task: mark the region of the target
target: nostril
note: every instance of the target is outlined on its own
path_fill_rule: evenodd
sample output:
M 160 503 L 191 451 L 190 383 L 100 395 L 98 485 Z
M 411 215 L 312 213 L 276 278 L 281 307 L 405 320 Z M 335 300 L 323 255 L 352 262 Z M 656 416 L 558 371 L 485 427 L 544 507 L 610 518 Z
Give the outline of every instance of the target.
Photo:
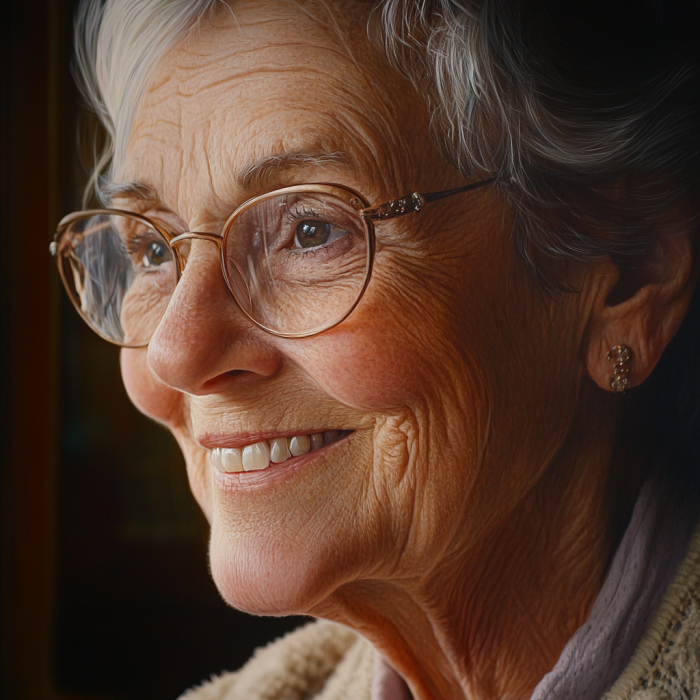
M 222 372 L 205 382 L 200 388 L 200 392 L 205 393 L 213 393 L 224 390 L 231 380 L 236 379 L 237 383 L 247 377 L 252 380 L 257 376 L 255 372 L 241 369 L 235 369 Z

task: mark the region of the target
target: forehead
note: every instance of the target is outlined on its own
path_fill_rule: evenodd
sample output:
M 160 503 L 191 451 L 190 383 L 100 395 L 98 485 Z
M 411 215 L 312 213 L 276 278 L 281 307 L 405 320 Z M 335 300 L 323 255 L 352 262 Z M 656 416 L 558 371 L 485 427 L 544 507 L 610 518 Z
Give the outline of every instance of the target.
M 329 164 L 345 163 L 368 178 L 393 179 L 410 170 L 416 147 L 416 120 L 406 120 L 406 114 L 424 115 L 414 91 L 391 69 L 366 38 L 367 12 L 362 5 L 353 6 L 355 11 L 330 13 L 322 6 L 284 1 L 237 3 L 230 12 L 226 6 L 202 22 L 160 64 L 138 112 L 128 146 L 126 162 L 117 179 L 141 181 L 156 189 L 169 205 L 188 210 L 196 203 L 228 210 L 241 196 L 241 175 L 250 164 L 287 153 L 327 154 Z

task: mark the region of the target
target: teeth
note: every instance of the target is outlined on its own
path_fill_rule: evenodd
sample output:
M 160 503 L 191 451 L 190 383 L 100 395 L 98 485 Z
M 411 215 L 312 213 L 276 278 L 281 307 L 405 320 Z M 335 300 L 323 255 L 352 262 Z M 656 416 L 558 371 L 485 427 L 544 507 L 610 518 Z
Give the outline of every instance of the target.
M 323 446 L 323 433 L 319 433 L 311 435 L 311 450 L 317 449 Z
M 218 471 L 230 473 L 243 471 L 243 467 L 241 457 L 241 450 L 237 449 L 221 448 L 214 448 L 211 453 L 211 460 Z
M 277 438 L 248 445 L 242 449 L 234 448 L 215 448 L 211 450 L 210 457 L 212 463 L 219 472 L 232 473 L 262 470 L 266 468 L 272 463 L 281 463 L 294 456 L 300 456 L 337 441 L 346 433 L 338 430 L 332 430 L 310 435 L 295 436 L 290 439 L 284 438 Z
M 270 462 L 270 448 L 265 440 L 260 442 L 246 446 L 243 450 L 242 461 L 244 470 L 247 471 L 261 470 L 266 468 Z
M 311 447 L 311 441 L 309 435 L 303 435 L 305 436 L 293 437 L 290 441 L 289 449 L 292 455 L 295 456 L 300 456 L 310 451 Z
M 270 441 L 270 458 L 273 463 L 279 463 L 284 461 L 292 456 L 289 449 L 287 438 L 278 438 Z
M 222 450 L 222 455 L 223 471 L 230 473 L 243 471 L 242 454 L 240 449 L 228 448 Z

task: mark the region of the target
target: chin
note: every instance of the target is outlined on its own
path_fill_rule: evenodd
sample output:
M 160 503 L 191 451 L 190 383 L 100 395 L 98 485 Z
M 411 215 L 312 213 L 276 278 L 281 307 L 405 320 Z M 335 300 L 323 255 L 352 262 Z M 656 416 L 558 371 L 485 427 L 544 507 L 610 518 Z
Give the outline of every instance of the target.
M 381 544 L 385 539 L 377 536 L 389 527 L 387 509 L 380 508 L 366 494 L 365 471 L 357 466 L 366 463 L 355 439 L 346 439 L 328 446 L 315 457 L 313 452 L 288 462 L 260 471 L 226 474 L 210 469 L 210 568 L 215 583 L 224 599 L 232 606 L 245 612 L 262 615 L 309 614 L 344 584 L 366 575 L 368 563 L 382 556 Z
M 215 583 L 224 600 L 232 607 L 251 614 L 277 616 L 307 614 L 330 596 L 334 590 L 348 579 L 347 568 L 340 565 L 338 548 L 331 548 L 324 540 L 316 546 L 304 546 L 304 537 L 272 530 L 267 534 L 252 532 L 234 534 L 223 524 L 215 522 L 212 527 L 209 552 L 211 572 Z

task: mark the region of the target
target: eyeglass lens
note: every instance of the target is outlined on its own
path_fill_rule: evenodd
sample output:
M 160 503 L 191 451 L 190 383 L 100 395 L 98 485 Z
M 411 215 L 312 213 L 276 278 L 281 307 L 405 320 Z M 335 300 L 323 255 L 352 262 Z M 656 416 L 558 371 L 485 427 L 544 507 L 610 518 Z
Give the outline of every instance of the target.
M 371 269 L 371 250 L 368 226 L 354 209 L 334 195 L 298 192 L 291 194 L 271 195 L 239 211 L 224 233 L 223 268 L 227 283 L 243 311 L 263 328 L 285 335 L 308 335 L 330 327 L 347 316 L 362 295 Z M 83 317 L 100 335 L 121 345 L 136 346 L 147 344 L 164 315 L 177 281 L 176 264 L 172 250 L 159 232 L 140 219 L 127 215 L 105 213 L 85 216 L 72 222 L 66 230 L 60 252 L 61 273 L 72 300 Z
M 342 320 L 354 306 L 364 289 L 370 263 L 367 226 L 356 211 L 338 198 L 320 193 L 292 193 L 272 196 L 239 212 L 230 224 L 225 236 L 224 256 L 227 281 L 243 310 L 260 325 L 275 332 L 292 335 L 318 332 Z
M 61 273 L 68 292 L 75 306 L 91 327 L 108 340 L 123 345 L 136 346 L 146 344 L 163 316 L 176 284 L 175 262 L 168 244 L 158 231 L 139 219 L 125 215 L 113 214 L 97 214 L 78 219 L 71 223 L 66 231 L 60 253 Z

